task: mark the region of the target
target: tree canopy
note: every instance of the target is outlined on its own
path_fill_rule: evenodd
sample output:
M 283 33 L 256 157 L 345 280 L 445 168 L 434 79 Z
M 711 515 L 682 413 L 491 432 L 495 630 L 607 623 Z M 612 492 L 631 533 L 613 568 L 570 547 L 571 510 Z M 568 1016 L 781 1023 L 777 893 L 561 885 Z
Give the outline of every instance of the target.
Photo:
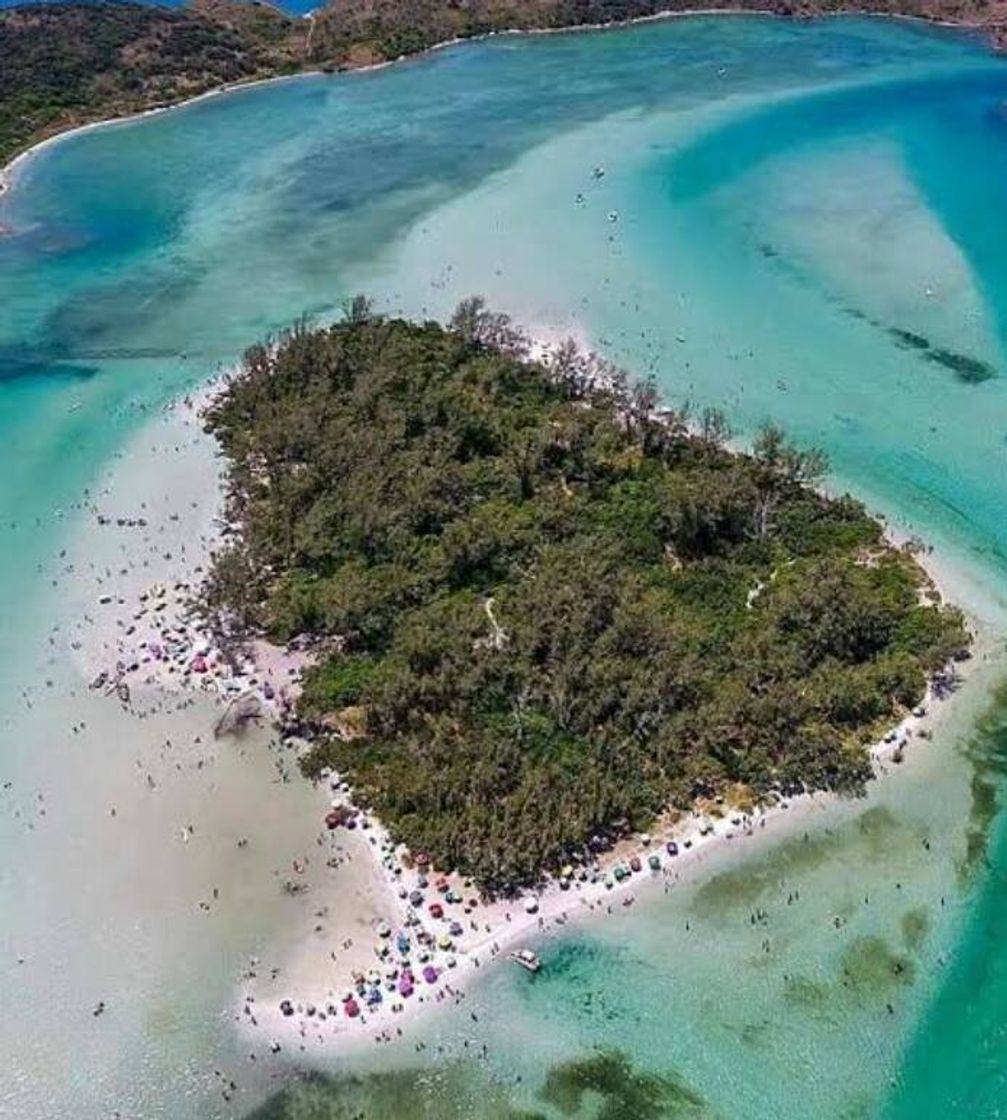
M 742 782 L 758 798 L 781 786 L 857 791 L 871 774 L 865 742 L 923 695 L 927 676 L 969 642 L 959 613 L 920 594 L 926 578 L 912 557 L 884 545 L 880 525 L 849 497 L 829 498 L 811 488 L 827 466 L 821 454 L 793 449 L 777 429 L 765 428 L 747 455 L 726 450 L 727 424 L 714 412 L 695 419 L 657 406 L 656 392 L 568 344 L 544 362 L 530 359 L 519 332 L 476 300 L 462 305 L 449 327 L 377 317 L 358 301 L 340 324 L 316 331 L 300 325 L 274 345 L 255 345 L 206 416 L 229 462 L 228 505 L 236 533 L 217 557 L 205 591 L 207 610 L 234 641 L 254 631 L 280 642 L 305 634 L 318 650 L 300 701 L 300 713 L 318 732 L 308 771 L 331 765 L 347 777 L 398 838 L 498 890 L 529 880 L 603 829 L 647 826 L 661 810 Z

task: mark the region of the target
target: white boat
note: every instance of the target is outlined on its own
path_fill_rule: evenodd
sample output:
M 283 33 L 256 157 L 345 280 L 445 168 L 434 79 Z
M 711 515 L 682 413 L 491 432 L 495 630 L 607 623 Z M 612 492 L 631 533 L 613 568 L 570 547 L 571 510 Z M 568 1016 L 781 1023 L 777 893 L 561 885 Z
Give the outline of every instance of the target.
M 520 965 L 532 973 L 537 973 L 541 966 L 539 959 L 535 953 L 527 949 L 519 949 L 509 953 L 509 959 Z

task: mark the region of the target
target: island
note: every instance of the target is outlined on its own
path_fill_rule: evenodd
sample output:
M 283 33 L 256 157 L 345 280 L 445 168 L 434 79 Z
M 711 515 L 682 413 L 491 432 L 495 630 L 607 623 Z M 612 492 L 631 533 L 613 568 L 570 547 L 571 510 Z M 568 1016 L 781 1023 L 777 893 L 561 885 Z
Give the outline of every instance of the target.
M 82 125 L 159 109 L 229 86 L 302 72 L 343 70 L 378 65 L 458 40 L 518 30 L 540 32 L 617 24 L 697 11 L 756 12 L 792 17 L 810 17 L 848 12 L 904 16 L 977 29 L 998 49 L 1007 41 L 1007 0 L 705 0 L 701 5 L 689 0 L 464 0 L 330 0 L 306 17 L 293 16 L 261 0 L 191 0 L 181 8 L 100 0 L 94 2 L 32 4 L 0 10 L 0 165 L 49 137 Z
M 301 763 L 309 777 L 339 775 L 392 839 L 433 866 L 471 878 L 486 894 L 506 894 L 590 864 L 600 849 L 703 804 L 742 812 L 805 791 L 859 792 L 872 775 L 870 746 L 918 705 L 950 661 L 966 657 L 970 638 L 961 612 L 945 604 L 911 551 L 886 544 L 882 525 L 850 496 L 827 496 L 819 486 L 828 466 L 822 454 L 793 447 L 778 428 L 764 426 L 746 452 L 735 450 L 723 415 L 663 407 L 653 383 L 636 381 L 573 343 L 539 348 L 477 298 L 463 302 L 448 325 L 383 317 L 358 297 L 332 327 L 297 326 L 272 343 L 253 346 L 206 409 L 205 422 L 227 459 L 226 532 L 201 593 L 200 608 L 214 641 L 239 662 L 255 640 L 307 650 L 309 663 L 290 722 L 309 744 Z

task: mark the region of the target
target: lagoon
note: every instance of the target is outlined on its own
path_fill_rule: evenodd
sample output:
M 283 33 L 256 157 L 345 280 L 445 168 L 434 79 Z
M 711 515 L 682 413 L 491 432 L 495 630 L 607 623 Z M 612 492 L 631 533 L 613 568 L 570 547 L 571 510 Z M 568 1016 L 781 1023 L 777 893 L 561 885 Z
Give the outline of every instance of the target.
M 234 1116 L 254 1107 L 309 1058 L 291 1054 L 254 1074 L 226 1010 L 244 958 L 286 936 L 272 873 L 312 832 L 296 824 L 308 798 L 275 778 L 265 748 L 217 754 L 213 797 L 194 767 L 155 811 L 144 778 L 170 739 L 195 733 L 189 709 L 141 729 L 86 691 L 68 648 L 73 620 L 89 609 L 67 567 L 101 480 L 167 401 L 234 361 L 245 344 L 306 314 L 324 320 L 353 292 L 367 291 L 389 310 L 440 316 L 475 291 L 544 337 L 574 334 L 658 385 L 670 400 L 724 406 L 742 439 L 767 417 L 830 453 L 835 477 L 901 528 L 932 541 L 943 583 L 998 636 L 1003 633 L 1007 528 L 1007 269 L 1001 252 L 1007 185 L 1007 70 L 970 37 L 899 22 L 848 18 L 799 24 L 757 17 L 694 17 L 622 30 L 473 42 L 379 72 L 278 82 L 63 140 L 21 166 L 0 218 L 14 233 L 0 241 L 0 533 L 0 696 L 4 716 L 1 910 L 5 926 L 3 1045 L 11 1063 L 0 1115 Z M 309 1060 L 338 1081 L 297 1090 L 377 1115 L 470 1116 L 592 1114 L 586 1081 L 606 1090 L 611 1116 L 664 1116 L 995 1116 L 1002 1090 L 1007 977 L 994 947 L 1007 921 L 1002 884 L 1007 843 L 998 809 L 1006 737 L 994 696 L 1003 660 L 985 664 L 936 737 L 860 802 L 832 807 L 751 854 L 722 853 L 696 881 L 645 898 L 610 920 L 545 940 L 541 977 L 491 970 L 460 1015 L 430 1022 L 420 1057 L 409 1040 L 347 1070 L 336 1057 Z M 237 869 L 220 816 L 269 820 L 283 838 Z M 191 811 L 214 838 L 195 861 L 167 841 Z M 209 923 L 193 910 L 211 882 L 243 883 Z M 129 859 L 106 814 L 113 800 L 131 821 Z M 598 1049 L 624 1052 L 632 1065 L 576 1066 Z M 243 1091 L 225 1102 L 213 1069 L 235 1074 Z

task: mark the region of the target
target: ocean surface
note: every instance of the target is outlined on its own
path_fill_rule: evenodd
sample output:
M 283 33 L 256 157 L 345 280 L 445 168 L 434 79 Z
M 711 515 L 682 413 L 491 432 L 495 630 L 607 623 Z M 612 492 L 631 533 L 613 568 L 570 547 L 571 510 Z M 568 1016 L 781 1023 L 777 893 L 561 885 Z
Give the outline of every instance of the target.
M 544 937 L 542 975 L 490 968 L 459 1014 L 433 1017 L 421 1036 L 348 1062 L 335 1055 L 308 1071 L 295 1054 L 253 1066 L 231 1022 L 230 1000 L 249 953 L 266 953 L 289 925 L 276 886 L 277 869 L 311 837 L 307 791 L 278 777 L 266 747 L 197 744 L 209 714 L 188 707 L 155 713 L 142 725 L 87 689 L 71 659 L 73 628 L 95 603 L 80 601 L 79 568 L 117 561 L 73 551 L 108 471 L 168 400 L 234 362 L 244 346 L 305 314 L 323 321 L 360 290 L 390 311 L 444 316 L 461 297 L 479 292 L 542 337 L 577 336 L 639 374 L 653 374 L 669 400 L 723 406 L 742 440 L 768 417 L 830 454 L 835 486 L 850 488 L 901 530 L 925 536 L 945 585 L 995 636 L 1007 634 L 1007 72 L 974 38 L 899 22 L 847 18 L 798 24 L 759 17 L 696 17 L 612 32 L 494 40 L 461 46 L 375 73 L 283 81 L 64 140 L 23 165 L 1 206 L 0 373 L 0 980 L 3 1117 L 287 1117 L 501 1117 L 994 1118 L 1007 1111 L 1007 834 L 1000 808 L 1007 768 L 1007 657 L 984 662 L 934 735 L 861 800 L 806 814 L 774 842 L 723 848 L 694 880 L 638 893 L 636 906 Z M 166 470 L 131 501 L 159 501 L 174 482 Z M 240 864 L 231 840 L 247 828 L 261 838 Z M 195 822 L 197 843 L 178 844 L 178 827 Z M 197 908 L 219 883 L 220 906 Z

